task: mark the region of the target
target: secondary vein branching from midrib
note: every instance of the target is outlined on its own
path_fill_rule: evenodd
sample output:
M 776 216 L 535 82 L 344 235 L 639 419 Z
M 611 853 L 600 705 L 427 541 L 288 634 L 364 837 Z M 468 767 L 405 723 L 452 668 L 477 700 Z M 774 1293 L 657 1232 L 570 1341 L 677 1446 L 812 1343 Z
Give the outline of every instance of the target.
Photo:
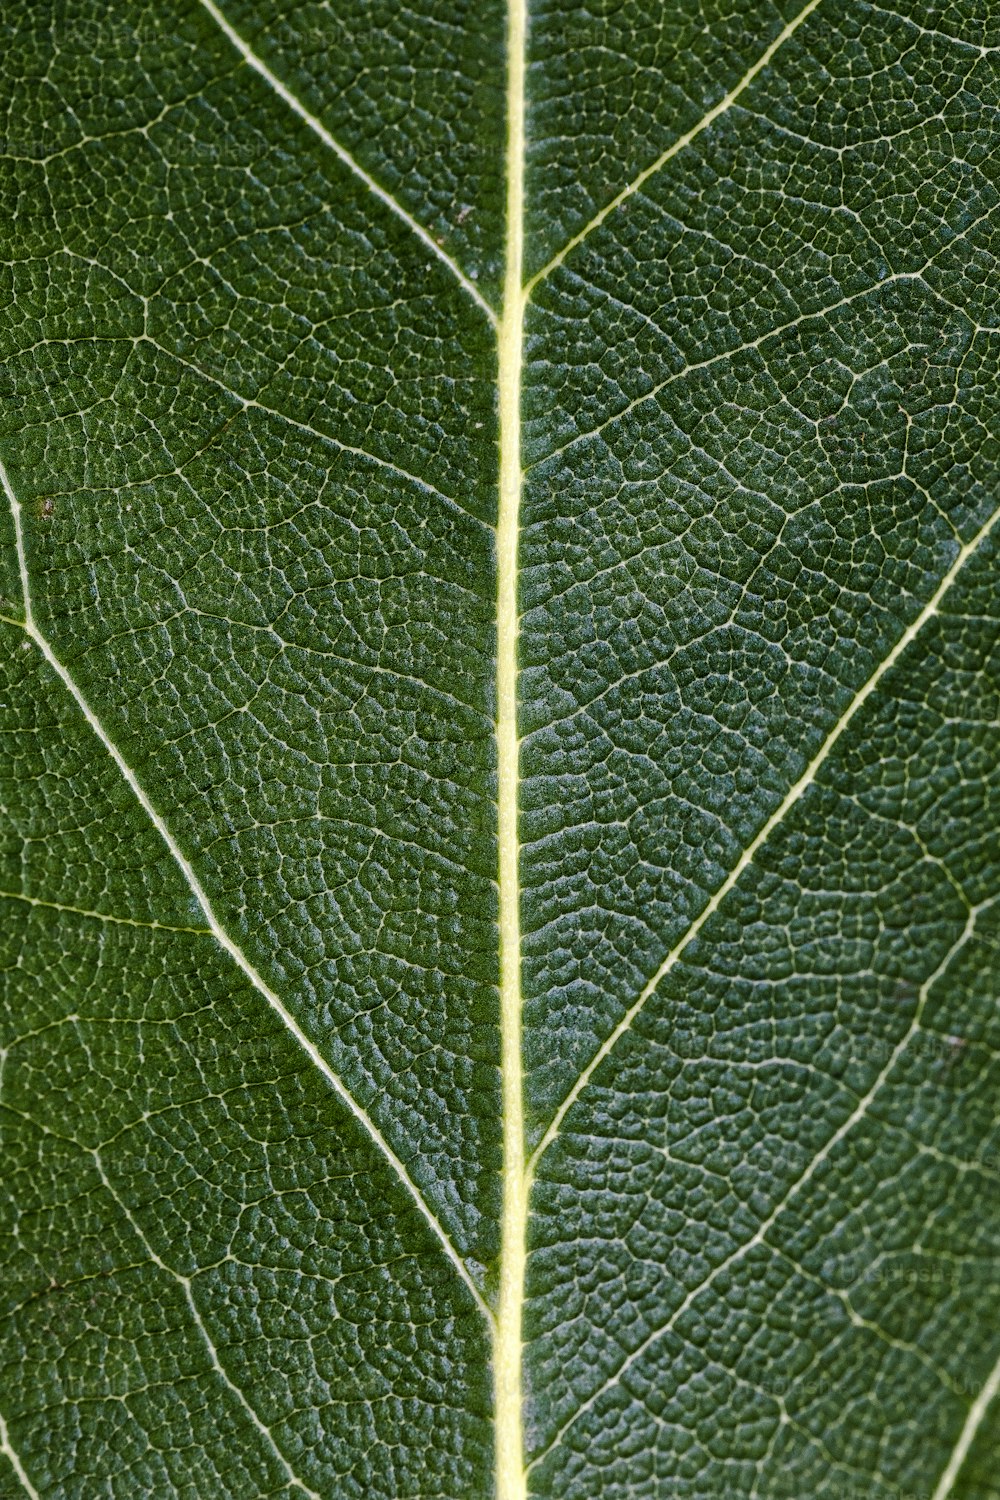
M 773 40 L 732 89 L 686 132 L 677 138 L 650 164 L 588 221 L 530 280 L 526 289 L 529 296 L 565 259 L 579 245 L 619 207 L 665 166 L 667 162 L 683 150 L 730 109 L 822 1 L 808 0 L 803 7 Z
M 497 326 L 496 313 L 473 282 L 426 228 L 386 189 L 381 185 L 305 106 L 280 78 L 275 74 L 232 25 L 213 0 L 201 0 L 201 4 L 247 65 L 253 69 L 341 162 L 364 183 L 368 190 L 406 224 L 440 262 L 448 268 L 467 294 L 486 315 L 492 325 Z
M 523 1324 L 526 1285 L 528 1211 L 537 1152 L 527 1160 L 524 1125 L 519 857 L 519 742 L 517 716 L 519 513 L 523 480 L 520 409 L 525 315 L 535 287 L 614 209 L 728 109 L 821 0 L 810 0 L 756 61 L 733 90 L 610 203 L 535 276 L 524 282 L 525 86 L 528 0 L 508 0 L 507 62 L 506 237 L 504 299 L 497 332 L 500 436 L 500 463 L 497 532 L 497 724 L 501 1065 L 504 1157 L 499 1300 L 494 1335 L 494 1368 L 496 1448 L 496 1500 L 527 1500 L 523 1423 Z
M 274 1012 L 394 1170 L 489 1324 L 493 1324 L 493 1315 L 458 1251 L 403 1163 L 371 1118 L 319 1051 L 297 1020 L 222 925 L 202 884 L 169 827 L 76 682 L 35 621 L 22 522 L 21 507 L 4 465 L 0 460 L 0 485 L 11 508 L 24 611 L 22 628 L 64 686 L 90 728 L 111 759 L 168 850 L 204 916 L 212 936 Z
M 212 0 L 199 1 L 243 59 L 317 136 L 444 264 L 488 318 L 497 331 L 500 434 L 500 466 L 497 523 L 497 726 L 501 1064 L 504 1158 L 499 1301 L 495 1318 L 446 1233 L 398 1157 L 277 996 L 220 924 L 191 866 L 116 745 L 33 619 L 19 504 L 0 463 L 0 482 L 11 503 L 24 598 L 24 629 L 71 696 L 168 847 L 205 916 L 209 932 L 271 1006 L 395 1170 L 493 1329 L 496 1400 L 496 1500 L 527 1500 L 527 1470 L 524 1456 L 522 1346 L 529 1194 L 537 1163 L 598 1066 L 709 920 L 763 844 L 815 779 L 822 763 L 872 691 L 938 607 L 961 568 L 997 523 L 1000 507 L 960 551 L 932 597 L 850 703 L 803 774 L 764 825 L 575 1082 L 530 1158 L 525 1148 L 518 815 L 520 774 L 517 699 L 519 510 L 523 483 L 520 412 L 525 314 L 534 290 L 611 214 L 735 103 L 822 0 L 809 0 L 729 92 L 606 205 L 532 279 L 524 282 L 525 92 L 527 0 L 508 0 L 507 75 L 507 242 L 503 304 L 500 318 L 460 267 L 421 224 L 357 162 L 250 47 Z M 1000 1389 L 1000 1362 L 972 1412 L 933 1499 L 947 1495 L 987 1406 Z M 11 1451 L 0 1417 L 0 1449 L 13 1463 L 29 1494 L 35 1494 Z
M 834 1150 L 866 1116 L 915 1035 L 919 1033 L 929 996 L 974 934 L 978 915 L 993 904 L 991 900 L 971 910 L 962 932 L 922 985 L 910 1024 L 865 1094 L 819 1150 L 815 1152 L 751 1236 L 737 1245 L 699 1282 L 688 1290 L 664 1323 L 650 1330 L 642 1340 L 623 1360 L 615 1371 L 563 1423 L 555 1437 L 533 1458 L 531 1468 L 540 1463 L 560 1442 L 584 1412 L 591 1409 L 606 1391 L 621 1381 L 626 1372 L 636 1364 L 648 1350 L 674 1329 L 684 1315 L 707 1289 L 757 1245 L 765 1244 L 767 1235 Z
M 990 535 L 1000 519 L 999 505 L 968 542 L 961 546 L 934 593 L 851 700 L 828 733 L 804 771 L 740 855 L 734 866 L 663 960 L 609 1036 L 602 1043 L 563 1100 L 529 1160 L 528 1169 L 533 1174 L 539 1160 L 559 1134 L 564 1119 L 600 1065 L 631 1026 L 671 969 L 684 955 L 763 846 L 814 782 L 834 747 L 875 689 L 926 624 L 937 615 L 942 601 L 966 563 Z

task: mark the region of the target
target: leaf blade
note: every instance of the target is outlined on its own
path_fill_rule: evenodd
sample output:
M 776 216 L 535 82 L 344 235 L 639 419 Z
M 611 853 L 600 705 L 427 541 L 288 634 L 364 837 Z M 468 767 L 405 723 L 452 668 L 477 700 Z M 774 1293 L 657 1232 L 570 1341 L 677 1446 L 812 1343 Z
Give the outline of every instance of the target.
M 996 650 L 997 339 L 988 287 L 995 259 L 996 26 L 963 0 L 908 14 L 863 2 L 558 9 L 541 0 L 502 11 L 434 0 L 388 9 L 189 0 L 171 12 L 89 13 L 75 2 L 50 21 L 18 15 L 4 62 L 12 102 L 4 168 L 20 206 L 7 223 L 0 454 L 4 461 L 2 716 L 16 755 L 2 771 L 3 1119 L 11 1179 L 0 1463 L 11 1492 L 74 1494 L 648 1497 L 988 1495 L 995 1404 L 997 795 Z

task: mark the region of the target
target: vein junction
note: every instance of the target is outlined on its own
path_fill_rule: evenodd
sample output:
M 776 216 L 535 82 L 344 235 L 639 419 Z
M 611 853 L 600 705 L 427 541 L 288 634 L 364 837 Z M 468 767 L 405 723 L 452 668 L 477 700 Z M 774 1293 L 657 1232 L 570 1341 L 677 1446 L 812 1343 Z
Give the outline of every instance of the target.
M 943 613 L 943 600 L 970 559 L 994 531 L 999 512 L 990 515 L 976 533 L 958 547 L 937 588 L 846 704 L 804 769 L 740 853 L 725 876 L 568 1090 L 535 1152 L 528 1158 L 523 1145 L 519 902 L 517 797 L 518 751 L 516 713 L 518 510 L 522 486 L 519 413 L 524 315 L 533 292 L 587 236 L 677 154 L 732 106 L 816 8 L 819 0 L 809 0 L 735 86 L 689 133 L 677 139 L 525 285 L 521 276 L 523 197 L 523 18 L 512 0 L 509 37 L 508 242 L 507 281 L 499 337 L 501 468 L 498 538 L 498 726 L 501 946 L 501 1005 L 505 1162 L 501 1295 L 496 1342 L 497 1459 L 499 1500 L 522 1500 L 526 1490 L 521 1413 L 523 1394 L 521 1333 L 525 1296 L 527 1221 L 532 1179 L 541 1156 L 558 1136 L 568 1112 L 668 973 L 715 914 L 769 838 L 812 787 L 840 739 L 925 626 Z M 834 1148 L 863 1116 L 909 1039 L 901 1040 L 888 1064 L 853 1113 L 841 1124 L 771 1216 L 761 1222 L 749 1244 L 761 1243 L 776 1218 Z M 988 1403 L 1000 1389 L 1000 1361 L 983 1400 L 978 1401 L 934 1500 L 947 1494 Z M 711 1275 L 718 1277 L 747 1251 L 743 1245 Z M 700 1286 L 682 1306 L 684 1311 L 702 1290 Z M 967 941 L 971 927 L 959 938 L 958 949 Z M 924 987 L 924 995 L 937 977 L 935 973 Z
M 254 70 L 283 101 L 350 170 L 365 183 L 366 187 L 409 227 L 436 259 L 447 266 L 467 294 L 495 326 L 497 316 L 478 289 L 426 228 L 369 174 L 349 151 L 345 149 L 253 50 L 212 0 L 201 0 L 202 5 L 248 66 Z
M 359 1104 L 287 1007 L 224 928 L 191 863 L 178 844 L 168 824 L 155 807 L 116 743 L 111 737 L 66 666 L 58 658 L 34 618 L 20 504 L 5 469 L 0 462 L 0 485 L 9 500 L 13 520 L 24 611 L 23 628 L 71 697 L 168 848 L 206 920 L 207 929 L 275 1013 L 307 1056 L 391 1165 L 483 1314 L 492 1317 L 465 1263 L 406 1168 L 366 1110 Z
M 494 1331 L 498 1500 L 524 1500 L 527 1489 L 523 1426 L 522 1332 L 527 1254 L 528 1203 L 532 1176 L 539 1158 L 560 1131 L 564 1118 L 595 1072 L 665 976 L 720 905 L 767 838 L 814 781 L 824 760 L 872 691 L 937 609 L 958 572 L 992 527 L 995 517 L 962 549 L 930 601 L 841 715 L 811 762 L 645 986 L 627 1014 L 594 1055 L 564 1099 L 538 1149 L 529 1160 L 524 1145 L 519 844 L 519 746 L 517 708 L 519 508 L 523 483 L 520 410 L 525 312 L 533 289 L 630 195 L 732 105 L 819 2 L 810 0 L 728 95 L 685 136 L 678 139 L 611 202 L 526 285 L 523 270 L 526 0 L 510 0 L 508 27 L 507 249 L 503 311 L 499 321 L 451 259 L 443 254 L 425 230 L 376 184 L 249 48 L 211 0 L 201 1 L 248 65 L 275 90 L 306 125 L 449 266 L 468 293 L 497 325 L 500 420 L 500 474 L 496 540 L 497 582 L 497 724 L 501 1059 L 504 1155 L 502 1245 L 497 1316 L 486 1305 L 464 1263 L 404 1166 L 277 996 L 222 927 L 192 867 L 127 762 L 33 619 L 18 502 L 2 474 L 14 515 L 25 605 L 24 628 L 71 696 L 168 846 L 202 909 L 209 932 L 271 1006 L 392 1165 Z M 1000 1386 L 1000 1362 L 982 1401 L 978 1402 L 934 1500 L 947 1493 L 988 1403 Z M 440 494 L 426 482 L 397 469 L 401 477 Z M 0 1420 L 0 1448 L 7 1452 L 6 1433 Z M 245 407 L 259 404 L 233 392 Z M 767 1231 L 769 1220 L 756 1231 L 755 1242 Z M 368 460 L 386 467 L 384 460 L 365 453 Z
M 500 459 L 497 540 L 497 717 L 501 1055 L 504 1163 L 499 1304 L 494 1332 L 494 1371 L 496 1410 L 497 1500 L 523 1500 L 528 1491 L 523 1432 L 523 1334 L 529 1198 L 537 1154 L 528 1161 L 525 1148 L 523 1079 L 519 849 L 519 748 L 517 702 L 519 510 L 523 481 L 520 408 L 525 313 L 533 291 L 557 264 L 622 202 L 731 105 L 820 1 L 810 0 L 742 79 L 694 129 L 676 141 L 526 284 L 523 271 L 524 253 L 526 0 L 509 0 L 507 47 L 507 236 L 503 309 L 498 328 Z M 589 1072 L 577 1082 L 577 1090 L 585 1084 Z

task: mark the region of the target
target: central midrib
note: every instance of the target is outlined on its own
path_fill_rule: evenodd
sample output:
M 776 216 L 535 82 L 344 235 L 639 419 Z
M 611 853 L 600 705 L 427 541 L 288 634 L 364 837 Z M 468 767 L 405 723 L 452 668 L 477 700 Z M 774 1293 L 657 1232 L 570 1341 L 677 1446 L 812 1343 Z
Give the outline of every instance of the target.
M 498 365 L 500 454 L 497 529 L 497 729 L 501 1056 L 504 1160 L 499 1299 L 494 1335 L 496 1500 L 524 1500 L 526 1489 L 522 1418 L 522 1328 L 525 1280 L 528 1184 L 524 1146 L 521 1032 L 521 978 L 518 808 L 519 750 L 517 715 L 518 573 L 519 508 L 522 483 L 520 410 L 523 325 L 526 296 L 523 279 L 525 0 L 509 0 L 507 41 L 506 258 L 503 310 L 498 330 Z

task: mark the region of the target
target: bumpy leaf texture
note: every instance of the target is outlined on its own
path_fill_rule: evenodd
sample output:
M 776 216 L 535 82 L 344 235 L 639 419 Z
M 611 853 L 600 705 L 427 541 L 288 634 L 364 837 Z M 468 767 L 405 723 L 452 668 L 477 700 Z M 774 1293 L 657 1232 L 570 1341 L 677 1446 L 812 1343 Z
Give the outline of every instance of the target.
M 997 1500 L 1000 970 L 1000 324 L 1000 14 L 990 0 L 510 0 L 165 0 L 8 0 L 3 9 L 0 461 L 3 1252 L 0 1335 L 0 1495 L 67 1500 L 486 1500 Z

